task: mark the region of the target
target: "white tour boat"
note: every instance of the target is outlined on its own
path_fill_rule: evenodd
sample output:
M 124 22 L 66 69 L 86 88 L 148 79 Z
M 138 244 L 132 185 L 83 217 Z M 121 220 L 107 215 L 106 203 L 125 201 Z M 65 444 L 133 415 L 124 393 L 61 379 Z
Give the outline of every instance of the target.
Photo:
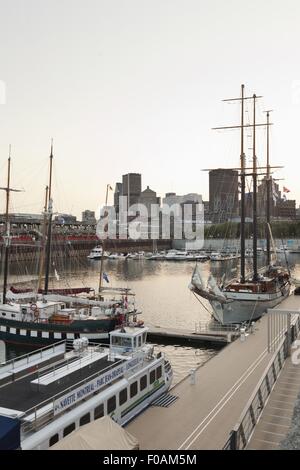
M 155 354 L 152 346 L 146 343 L 148 329 L 139 322 L 124 326 L 110 333 L 110 346 L 90 344 L 87 338 L 76 339 L 71 343 L 63 341 L 0 365 L 0 449 L 37 449 L 47 449 L 80 427 L 104 416 L 109 416 L 120 425 L 124 425 L 170 388 L 172 380 L 172 367 L 162 352 Z

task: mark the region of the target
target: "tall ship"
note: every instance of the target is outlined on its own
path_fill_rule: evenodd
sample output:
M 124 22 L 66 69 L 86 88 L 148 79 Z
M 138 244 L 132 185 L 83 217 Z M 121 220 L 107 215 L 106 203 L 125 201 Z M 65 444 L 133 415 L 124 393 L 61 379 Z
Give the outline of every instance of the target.
M 290 294 L 291 278 L 289 269 L 271 262 L 271 242 L 273 241 L 270 224 L 270 205 L 272 177 L 269 156 L 269 110 L 267 114 L 267 122 L 260 124 L 256 123 L 256 102 L 258 97 L 254 95 L 249 97 L 244 97 L 244 84 L 241 88 L 241 97 L 233 100 L 241 100 L 241 124 L 230 128 L 240 128 L 241 132 L 240 175 L 241 206 L 240 229 L 240 277 L 231 280 L 219 282 L 210 274 L 206 284 L 198 265 L 195 267 L 189 288 L 198 296 L 208 300 L 211 306 L 214 319 L 224 325 L 247 322 L 260 318 L 266 310 L 279 304 Z M 262 269 L 258 269 L 257 262 L 258 255 L 257 240 L 258 236 L 257 221 L 257 181 L 258 171 L 266 176 L 266 218 L 265 222 L 266 250 L 266 264 Z M 252 250 L 253 270 L 246 274 L 245 265 L 246 252 L 245 247 L 245 194 L 246 180 L 248 176 L 252 177 L 253 191 L 252 210 L 253 244 Z M 267 167 L 258 167 L 256 153 L 256 130 L 257 126 L 267 126 Z M 252 129 L 253 166 L 249 168 L 246 164 L 246 157 L 244 151 L 244 130 L 247 126 Z M 253 124 L 244 124 L 244 100 L 253 100 Z M 230 127 L 223 127 L 215 129 L 226 129 Z
M 172 382 L 173 375 L 171 365 L 162 352 L 155 353 L 152 345 L 147 344 L 147 328 L 134 326 L 124 322 L 120 328 L 110 333 L 110 345 L 91 344 L 86 338 L 77 339 L 72 342 L 62 341 L 0 365 L 0 449 L 5 450 L 19 449 L 24 450 L 44 450 L 48 449 L 79 428 L 104 416 L 108 416 L 120 425 L 124 425 L 169 389 Z M 101 440 L 101 435 L 96 437 Z
M 62 289 L 50 289 L 49 284 L 51 261 L 52 210 L 52 181 L 53 145 L 51 145 L 50 161 L 49 184 L 46 188 L 46 194 L 44 212 L 44 219 L 39 268 L 38 284 L 36 290 L 16 288 L 8 284 L 9 270 L 9 261 L 11 237 L 10 232 L 9 209 L 10 192 L 19 190 L 11 188 L 10 179 L 11 156 L 9 151 L 7 181 L 6 187 L 0 188 L 6 192 L 6 223 L 4 241 L 3 282 L 2 301 L 0 305 L 0 340 L 10 343 L 32 346 L 42 346 L 66 339 L 77 339 L 83 336 L 94 342 L 107 340 L 109 332 L 121 324 L 125 315 L 132 314 L 135 319 L 137 312 L 134 305 L 132 292 L 129 288 L 103 289 L 99 280 L 99 291 L 97 296 L 91 287 L 82 287 Z M 104 252 L 102 251 L 100 278 L 102 275 Z

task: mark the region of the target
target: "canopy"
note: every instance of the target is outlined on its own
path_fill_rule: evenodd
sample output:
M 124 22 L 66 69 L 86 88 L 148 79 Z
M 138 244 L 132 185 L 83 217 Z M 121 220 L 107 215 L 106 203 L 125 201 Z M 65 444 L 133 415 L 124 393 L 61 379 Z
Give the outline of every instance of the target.
M 20 448 L 20 422 L 18 419 L 4 416 L 0 416 L 0 450 L 15 450 Z
M 116 423 L 108 416 L 105 416 L 81 427 L 51 447 L 50 450 L 139 450 L 139 445 L 137 439 Z

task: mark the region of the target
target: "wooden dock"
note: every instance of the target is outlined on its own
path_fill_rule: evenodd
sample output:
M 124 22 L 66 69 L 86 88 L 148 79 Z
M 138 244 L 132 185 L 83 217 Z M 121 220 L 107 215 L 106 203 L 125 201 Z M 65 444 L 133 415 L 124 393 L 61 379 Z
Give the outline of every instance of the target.
M 227 346 L 195 372 L 195 383 L 188 377 L 172 388 L 169 393 L 177 397 L 169 407 L 152 406 L 128 425 L 126 429 L 138 439 L 141 449 L 189 450 L 204 449 L 222 449 L 228 439 L 230 432 L 234 427 L 252 393 L 266 368 L 274 353 L 268 352 L 267 342 L 268 334 L 268 319 L 266 315 L 256 322 L 254 332 L 246 337 L 245 342 L 238 339 Z M 292 295 L 281 303 L 280 308 L 296 310 L 300 308 L 300 297 Z

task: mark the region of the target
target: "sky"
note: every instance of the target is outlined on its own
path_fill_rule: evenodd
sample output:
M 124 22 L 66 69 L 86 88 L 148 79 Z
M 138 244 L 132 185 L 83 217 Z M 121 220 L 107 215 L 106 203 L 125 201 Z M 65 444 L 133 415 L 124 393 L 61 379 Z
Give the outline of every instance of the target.
M 79 219 L 84 209 L 96 210 L 104 202 L 107 183 L 114 186 L 125 172 L 142 172 L 143 190 L 148 185 L 161 196 L 172 191 L 181 194 L 196 192 L 208 199 L 208 174 L 202 169 L 224 167 L 236 167 L 239 163 L 239 131 L 213 131 L 211 127 L 239 125 L 239 103 L 222 103 L 222 99 L 240 97 L 240 86 L 244 82 L 247 95 L 262 95 L 257 107 L 257 122 L 265 122 L 264 110 L 273 109 L 270 148 L 271 163 L 285 166 L 273 175 L 290 190 L 289 197 L 300 202 L 298 139 L 300 128 L 300 63 L 299 56 L 300 30 L 299 26 L 300 4 L 299 0 L 225 0 L 68 0 L 0 0 L 0 187 L 5 185 L 9 143 L 12 145 L 12 186 L 25 192 L 12 194 L 11 212 L 41 212 L 44 202 L 44 192 L 47 182 L 51 138 L 54 138 L 54 181 L 53 188 L 54 210 L 61 213 L 74 213 Z M 266 158 L 266 129 L 257 130 L 257 159 L 263 165 Z M 251 136 L 247 131 L 246 140 L 247 159 L 251 165 Z M 249 101 L 245 121 L 253 119 Z M 0 211 L 4 210 L 4 192 L 0 197 Z

